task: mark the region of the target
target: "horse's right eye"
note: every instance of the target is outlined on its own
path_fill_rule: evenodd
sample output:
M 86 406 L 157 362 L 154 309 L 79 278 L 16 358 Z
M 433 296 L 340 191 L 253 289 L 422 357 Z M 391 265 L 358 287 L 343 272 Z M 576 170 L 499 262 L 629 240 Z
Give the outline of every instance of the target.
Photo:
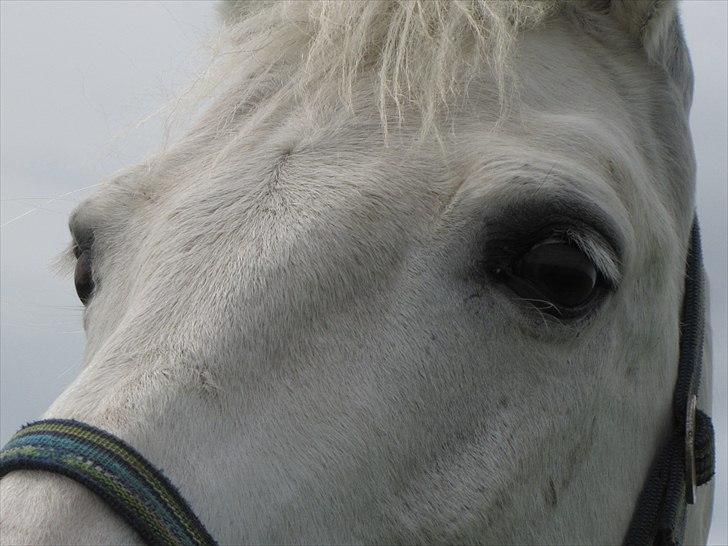
M 81 250 L 77 245 L 74 249 L 74 254 L 76 257 L 76 264 L 74 274 L 74 281 L 77 294 L 81 302 L 86 306 L 93 295 L 94 287 L 91 254 L 90 250 Z
M 538 309 L 562 318 L 575 318 L 588 311 L 590 303 L 603 293 L 605 281 L 590 258 L 575 246 L 565 241 L 550 239 L 534 246 L 509 267 L 504 280 L 521 298 L 530 302 Z

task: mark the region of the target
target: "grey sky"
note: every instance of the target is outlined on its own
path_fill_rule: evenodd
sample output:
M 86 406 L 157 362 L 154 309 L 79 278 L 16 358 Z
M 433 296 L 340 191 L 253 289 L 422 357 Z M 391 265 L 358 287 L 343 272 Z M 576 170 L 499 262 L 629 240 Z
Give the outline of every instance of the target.
M 215 16 L 212 2 L 1 2 L 0 7 L 0 222 L 3 226 L 0 236 L 0 443 L 4 443 L 19 425 L 38 417 L 77 373 L 83 347 L 81 312 L 70 279 L 55 277 L 49 265 L 67 243 L 66 218 L 74 205 L 89 194 L 100 179 L 154 151 L 160 145 L 161 124 L 157 119 L 136 128 L 135 123 L 157 110 L 185 82 L 192 78 L 203 57 L 200 47 L 214 25 Z M 726 109 L 727 81 L 728 3 L 722 0 L 687 0 L 682 7 L 684 25 L 696 73 L 696 90 L 692 115 L 693 136 L 698 160 L 698 205 L 703 231 L 706 264 L 710 278 L 715 365 L 714 418 L 719 435 L 719 466 L 715 513 L 711 544 L 728 544 L 728 480 L 728 456 L 727 299 L 727 150 L 728 114 Z

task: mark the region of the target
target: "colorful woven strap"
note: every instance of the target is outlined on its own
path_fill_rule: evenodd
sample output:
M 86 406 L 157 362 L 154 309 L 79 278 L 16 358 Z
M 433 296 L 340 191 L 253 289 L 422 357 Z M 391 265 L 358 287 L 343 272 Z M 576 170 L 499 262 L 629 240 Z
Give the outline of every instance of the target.
M 98 495 L 137 532 L 147 544 L 185 545 L 216 545 L 214 541 L 187 503 L 165 476 L 134 449 L 121 440 L 99 429 L 77 421 L 52 419 L 32 423 L 19 430 L 0 453 L 0 479 L 12 470 L 44 470 L 64 475 L 80 483 Z

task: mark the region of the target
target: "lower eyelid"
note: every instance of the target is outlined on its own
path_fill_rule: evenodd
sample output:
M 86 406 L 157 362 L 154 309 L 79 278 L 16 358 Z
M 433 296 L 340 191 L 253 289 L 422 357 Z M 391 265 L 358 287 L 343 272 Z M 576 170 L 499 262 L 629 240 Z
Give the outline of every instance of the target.
M 572 314 L 567 313 L 561 316 L 540 309 L 514 292 L 508 286 L 498 286 L 494 292 L 499 300 L 512 309 L 515 319 L 520 320 L 524 319 L 535 327 L 549 326 L 567 327 L 575 332 L 591 321 L 606 302 L 610 294 L 610 290 L 602 290 L 586 305 L 581 308 L 577 309 L 578 313 Z

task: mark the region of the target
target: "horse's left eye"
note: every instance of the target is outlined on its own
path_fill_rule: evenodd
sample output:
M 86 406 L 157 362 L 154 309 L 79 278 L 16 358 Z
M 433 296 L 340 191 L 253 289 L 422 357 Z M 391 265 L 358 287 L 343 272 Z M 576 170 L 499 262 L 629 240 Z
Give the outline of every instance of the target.
M 76 262 L 74 274 L 74 281 L 77 294 L 81 302 L 86 306 L 93 295 L 94 287 L 91 254 L 91 250 L 82 250 L 75 246 L 74 251 L 76 258 Z
M 562 240 L 551 239 L 537 244 L 511 264 L 504 280 L 516 294 L 528 301 L 537 308 L 560 318 L 573 318 L 585 313 L 590 304 L 601 291 L 603 280 L 592 260 L 577 247 Z

